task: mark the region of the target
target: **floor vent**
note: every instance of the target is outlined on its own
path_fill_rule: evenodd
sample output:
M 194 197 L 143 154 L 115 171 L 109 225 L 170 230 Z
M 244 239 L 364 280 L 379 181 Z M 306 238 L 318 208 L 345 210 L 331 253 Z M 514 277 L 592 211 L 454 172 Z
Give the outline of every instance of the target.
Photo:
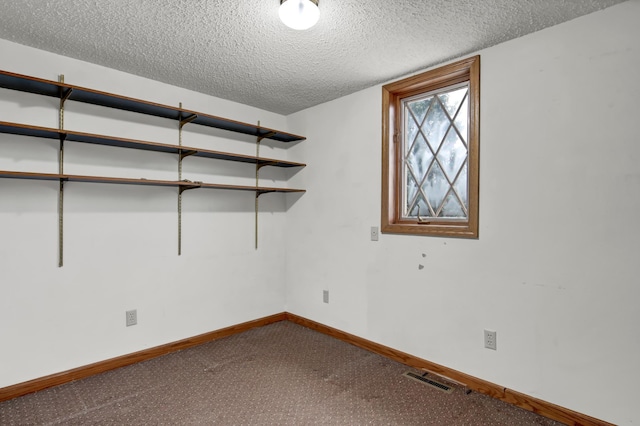
M 452 387 L 433 380 L 415 373 L 411 372 L 407 372 L 403 374 L 403 375 L 424 384 L 432 387 L 446 393 L 452 393 L 453 389 Z

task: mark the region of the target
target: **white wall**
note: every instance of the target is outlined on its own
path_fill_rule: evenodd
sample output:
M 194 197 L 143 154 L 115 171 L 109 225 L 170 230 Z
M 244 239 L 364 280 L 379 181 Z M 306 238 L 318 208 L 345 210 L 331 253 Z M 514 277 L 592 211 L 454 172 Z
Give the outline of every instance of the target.
M 480 52 L 482 63 L 480 239 L 474 240 L 382 235 L 378 243 L 369 241 L 369 227 L 380 223 L 380 86 L 285 117 L 0 40 L 1 69 L 54 80 L 65 73 L 66 82 L 197 110 L 303 134 L 309 139 L 284 151 L 282 145 L 265 146 L 263 155 L 307 162 L 309 167 L 291 175 L 268 169 L 261 183 L 308 188 L 303 197 L 268 194 L 261 198 L 261 249 L 253 251 L 253 195 L 199 190 L 185 193 L 183 257 L 176 256 L 176 191 L 172 189 L 68 183 L 65 198 L 65 267 L 57 268 L 57 187 L 56 183 L 0 179 L 0 387 L 5 386 L 286 310 L 548 401 L 618 424 L 640 423 L 635 400 L 640 358 L 638 258 L 640 167 L 638 83 L 640 2 L 636 0 Z M 71 173 L 175 179 L 176 159 L 165 155 L 67 143 L 65 171 Z M 176 144 L 175 122 L 69 102 L 65 128 Z M 57 172 L 56 142 L 1 134 L 0 170 Z M 0 89 L 0 119 L 53 127 L 57 126 L 56 100 Z M 251 184 L 252 167 L 187 158 L 184 178 Z M 220 139 L 211 130 L 192 128 L 185 131 L 185 144 L 252 154 L 255 147 L 249 138 Z M 482 328 L 498 331 L 498 352 L 482 348 Z M 138 308 L 139 325 L 125 328 L 124 310 Z M 321 303 L 324 289 L 330 290 L 331 304 Z
M 285 254 L 285 195 L 268 194 L 261 197 L 260 249 L 254 250 L 254 194 L 197 189 L 183 193 L 183 256 L 177 257 L 177 189 L 171 188 L 73 183 L 65 186 L 65 266 L 58 269 L 57 182 L 0 179 L 0 383 L 2 387 L 203 333 L 283 311 Z M 68 83 L 177 106 L 180 101 L 186 108 L 271 127 L 286 131 L 286 117 L 0 40 L 1 69 L 53 80 L 63 73 Z M 166 154 L 66 143 L 65 173 L 177 180 L 177 158 Z M 177 122 L 72 102 L 66 104 L 65 129 L 178 144 Z M 0 170 L 57 173 L 57 141 L 0 134 Z M 57 128 L 57 99 L 0 89 L 0 119 Z M 256 179 L 254 166 L 192 158 L 184 160 L 184 179 L 253 185 Z M 250 154 L 256 153 L 254 138 L 242 137 L 219 138 L 213 130 L 187 125 L 183 144 Z M 261 184 L 287 186 L 287 175 L 265 167 Z M 286 159 L 285 145 L 264 143 L 262 155 Z M 138 310 L 138 326 L 125 328 L 125 310 Z
M 637 77 L 640 66 L 640 2 L 632 1 L 480 52 L 481 60 L 480 239 L 472 240 L 382 234 L 379 242 L 369 242 L 369 227 L 380 224 L 381 140 L 381 90 L 379 86 L 289 116 L 292 131 L 306 135 L 308 140 L 289 151 L 293 160 L 309 159 L 309 166 L 289 183 L 308 189 L 308 193 L 288 211 L 287 310 L 303 316 L 524 393 L 611 422 L 628 425 L 640 423 L 637 400 L 640 377 L 639 243 L 640 177 L 640 84 Z M 484 327 L 498 332 L 498 351 L 482 348 Z M 322 304 L 322 290 L 330 290 L 330 304 Z

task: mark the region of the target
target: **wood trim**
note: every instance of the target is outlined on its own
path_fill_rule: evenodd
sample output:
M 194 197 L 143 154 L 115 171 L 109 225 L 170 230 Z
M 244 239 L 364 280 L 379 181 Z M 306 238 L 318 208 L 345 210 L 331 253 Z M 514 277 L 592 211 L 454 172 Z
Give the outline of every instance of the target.
M 0 389 L 0 402 L 101 373 L 140 362 L 246 331 L 255 328 L 286 320 L 332 337 L 414 368 L 429 371 L 464 385 L 469 389 L 488 395 L 527 410 L 568 425 L 581 426 L 616 426 L 611 423 L 606 422 L 518 392 L 403 352 L 288 312 L 283 312 L 188 338 L 182 340 L 95 363 L 10 386 Z
M 384 233 L 385 225 L 389 224 L 395 214 L 390 210 L 395 207 L 389 201 L 391 197 L 391 190 L 390 186 L 392 181 L 390 175 L 394 169 L 392 165 L 395 161 L 395 152 L 394 148 L 395 144 L 394 126 L 391 124 L 395 122 L 396 111 L 395 106 L 391 101 L 391 94 L 384 86 L 382 89 L 382 161 L 381 186 L 382 190 L 381 203 L 381 228 Z
M 136 363 L 219 339 L 273 323 L 286 320 L 286 313 L 277 314 L 246 322 L 195 336 L 175 342 L 151 348 L 114 358 L 43 377 L 6 387 L 0 389 L 0 402 L 59 385 Z
M 573 411 L 567 409 L 545 401 L 540 400 L 510 389 L 505 389 L 505 397 L 503 400 L 511 404 L 539 414 L 546 417 L 553 419 L 568 425 L 577 426 L 614 426 L 613 424 Z
M 304 318 L 287 312 L 286 317 L 287 320 L 346 342 L 361 348 L 386 357 L 412 367 L 420 369 L 424 369 L 447 377 L 464 384 L 469 388 L 502 400 L 505 394 L 505 388 L 497 385 L 425 360 L 416 357 L 406 353 L 333 328 Z
M 468 175 L 469 177 L 469 219 L 468 228 L 474 235 L 477 239 L 479 228 L 479 197 L 480 155 L 480 102 L 481 91 L 480 78 L 480 57 L 477 55 L 471 63 L 471 67 L 469 71 L 470 85 L 470 112 L 469 145 Z
M 382 155 L 381 232 L 386 233 L 433 236 L 456 237 L 478 239 L 479 193 L 479 156 L 480 102 L 480 56 L 473 56 L 414 76 L 387 84 L 382 87 Z M 470 120 L 468 147 L 469 204 L 467 221 L 451 222 L 434 218 L 425 223 L 401 219 L 403 157 L 401 139 L 401 100 L 418 94 L 430 92 L 459 83 L 469 81 L 469 114 Z
M 384 87 L 391 92 L 400 92 L 403 97 L 408 93 L 418 93 L 422 91 L 429 91 L 450 85 L 465 80 L 468 75 L 468 70 L 480 56 L 478 55 L 467 58 L 442 66 L 424 72 L 398 81 L 387 84 Z
M 600 420 L 512 390 L 458 371 L 414 356 L 351 334 L 299 316 L 291 313 L 286 313 L 286 320 L 322 333 L 417 369 L 427 370 L 465 385 L 470 389 L 493 397 L 532 412 L 568 425 L 583 426 L 614 426 L 613 424 Z

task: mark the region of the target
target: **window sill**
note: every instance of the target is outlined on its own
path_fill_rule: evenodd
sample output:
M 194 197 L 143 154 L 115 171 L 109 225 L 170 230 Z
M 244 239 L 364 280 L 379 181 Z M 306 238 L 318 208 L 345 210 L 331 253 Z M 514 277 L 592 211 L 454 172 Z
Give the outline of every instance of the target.
M 418 235 L 429 236 L 450 237 L 472 239 L 478 239 L 478 231 L 477 227 L 467 223 L 461 224 L 446 224 L 434 222 L 430 223 L 403 222 L 399 223 L 390 223 L 381 225 L 381 232 L 387 234 L 399 234 Z

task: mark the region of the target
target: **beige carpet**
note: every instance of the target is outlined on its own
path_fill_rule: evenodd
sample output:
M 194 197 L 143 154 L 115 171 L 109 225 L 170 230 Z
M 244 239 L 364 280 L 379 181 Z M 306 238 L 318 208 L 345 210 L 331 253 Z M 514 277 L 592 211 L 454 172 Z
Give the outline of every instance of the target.
M 419 372 L 398 363 L 289 322 L 274 324 L 134 365 L 0 403 L 0 425 L 510 425 L 554 425 L 558 423 L 475 392 L 467 395 L 462 388 L 456 387 L 450 395 L 402 376 L 405 371 Z

